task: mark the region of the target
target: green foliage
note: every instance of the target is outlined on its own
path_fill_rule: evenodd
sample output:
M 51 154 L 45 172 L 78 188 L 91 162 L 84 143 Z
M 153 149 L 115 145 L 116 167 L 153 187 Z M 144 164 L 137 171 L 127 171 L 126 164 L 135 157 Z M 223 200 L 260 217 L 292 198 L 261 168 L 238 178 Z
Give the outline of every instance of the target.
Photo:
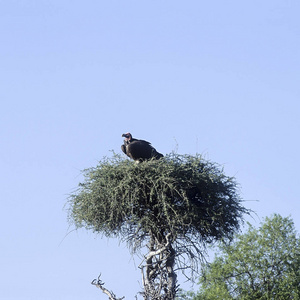
M 110 236 L 118 236 L 137 247 L 151 236 L 158 240 L 163 240 L 170 232 L 173 241 L 178 240 L 187 241 L 195 246 L 197 243 L 210 242 L 230 237 L 238 229 L 243 214 L 248 212 L 241 204 L 234 178 L 225 176 L 222 169 L 216 164 L 205 160 L 199 155 L 195 156 L 171 154 L 162 159 L 146 161 L 138 164 L 115 154 L 110 158 L 105 158 L 95 167 L 84 171 L 85 181 L 79 185 L 78 190 L 70 196 L 70 220 L 74 222 L 76 227 L 82 227 Z
M 236 236 L 233 243 L 230 244 L 222 243 L 220 247 L 221 254 L 216 257 L 212 264 L 208 265 L 203 271 L 200 281 L 200 291 L 194 299 L 204 299 L 208 300 L 221 299 L 282 299 L 300 299 L 300 239 L 297 237 L 293 222 L 290 218 L 284 218 L 276 214 L 271 218 L 266 218 L 265 221 L 259 229 L 255 229 L 249 223 L 249 229 L 245 234 Z

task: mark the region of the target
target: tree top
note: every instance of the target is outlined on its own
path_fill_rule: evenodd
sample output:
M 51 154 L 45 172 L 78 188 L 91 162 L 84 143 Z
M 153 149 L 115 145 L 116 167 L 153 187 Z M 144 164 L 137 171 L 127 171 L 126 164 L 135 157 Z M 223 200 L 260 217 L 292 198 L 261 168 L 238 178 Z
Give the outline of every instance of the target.
M 233 233 L 238 230 L 244 214 L 249 212 L 242 204 L 238 189 L 238 185 L 233 177 L 225 176 L 222 166 L 204 159 L 201 155 L 181 155 L 172 153 L 161 159 L 146 161 L 138 164 L 116 154 L 109 158 L 103 158 L 96 167 L 90 168 L 83 171 L 85 180 L 69 198 L 70 207 L 69 217 L 76 227 L 83 227 L 108 236 L 118 236 L 127 241 L 133 246 L 139 248 L 143 242 L 153 238 L 160 240 L 165 239 L 167 234 L 172 234 L 172 240 L 196 243 L 205 243 L 232 237 Z

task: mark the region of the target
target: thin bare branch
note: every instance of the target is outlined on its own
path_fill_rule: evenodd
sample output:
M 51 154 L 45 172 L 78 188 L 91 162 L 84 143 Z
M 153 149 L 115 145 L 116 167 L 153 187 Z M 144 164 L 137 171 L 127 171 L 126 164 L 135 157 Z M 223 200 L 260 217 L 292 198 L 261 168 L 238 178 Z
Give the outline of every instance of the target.
M 94 279 L 91 283 L 91 284 L 96 286 L 98 288 L 102 290 L 102 292 L 106 294 L 109 298 L 109 300 L 121 300 L 125 298 L 124 296 L 120 298 L 117 298 L 115 294 L 111 291 L 110 291 L 104 287 L 104 285 L 105 283 L 100 279 L 101 275 L 101 273 L 98 277 L 98 279 Z

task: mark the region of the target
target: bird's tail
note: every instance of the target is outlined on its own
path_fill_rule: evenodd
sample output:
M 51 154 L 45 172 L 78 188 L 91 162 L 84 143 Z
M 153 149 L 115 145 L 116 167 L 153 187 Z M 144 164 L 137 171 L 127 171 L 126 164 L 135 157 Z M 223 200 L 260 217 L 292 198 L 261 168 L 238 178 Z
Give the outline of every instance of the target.
M 154 149 L 152 151 L 152 157 L 157 158 L 155 159 L 159 159 L 163 157 L 164 157 L 164 155 L 158 152 Z

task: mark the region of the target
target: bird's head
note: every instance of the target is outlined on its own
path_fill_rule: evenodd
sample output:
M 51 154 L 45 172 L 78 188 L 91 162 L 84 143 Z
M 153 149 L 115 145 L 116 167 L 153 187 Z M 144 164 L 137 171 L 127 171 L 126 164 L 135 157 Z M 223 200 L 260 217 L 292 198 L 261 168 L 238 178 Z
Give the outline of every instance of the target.
M 132 135 L 130 133 L 121 134 L 123 135 L 121 136 L 126 138 L 123 140 L 130 142 L 132 138 Z

